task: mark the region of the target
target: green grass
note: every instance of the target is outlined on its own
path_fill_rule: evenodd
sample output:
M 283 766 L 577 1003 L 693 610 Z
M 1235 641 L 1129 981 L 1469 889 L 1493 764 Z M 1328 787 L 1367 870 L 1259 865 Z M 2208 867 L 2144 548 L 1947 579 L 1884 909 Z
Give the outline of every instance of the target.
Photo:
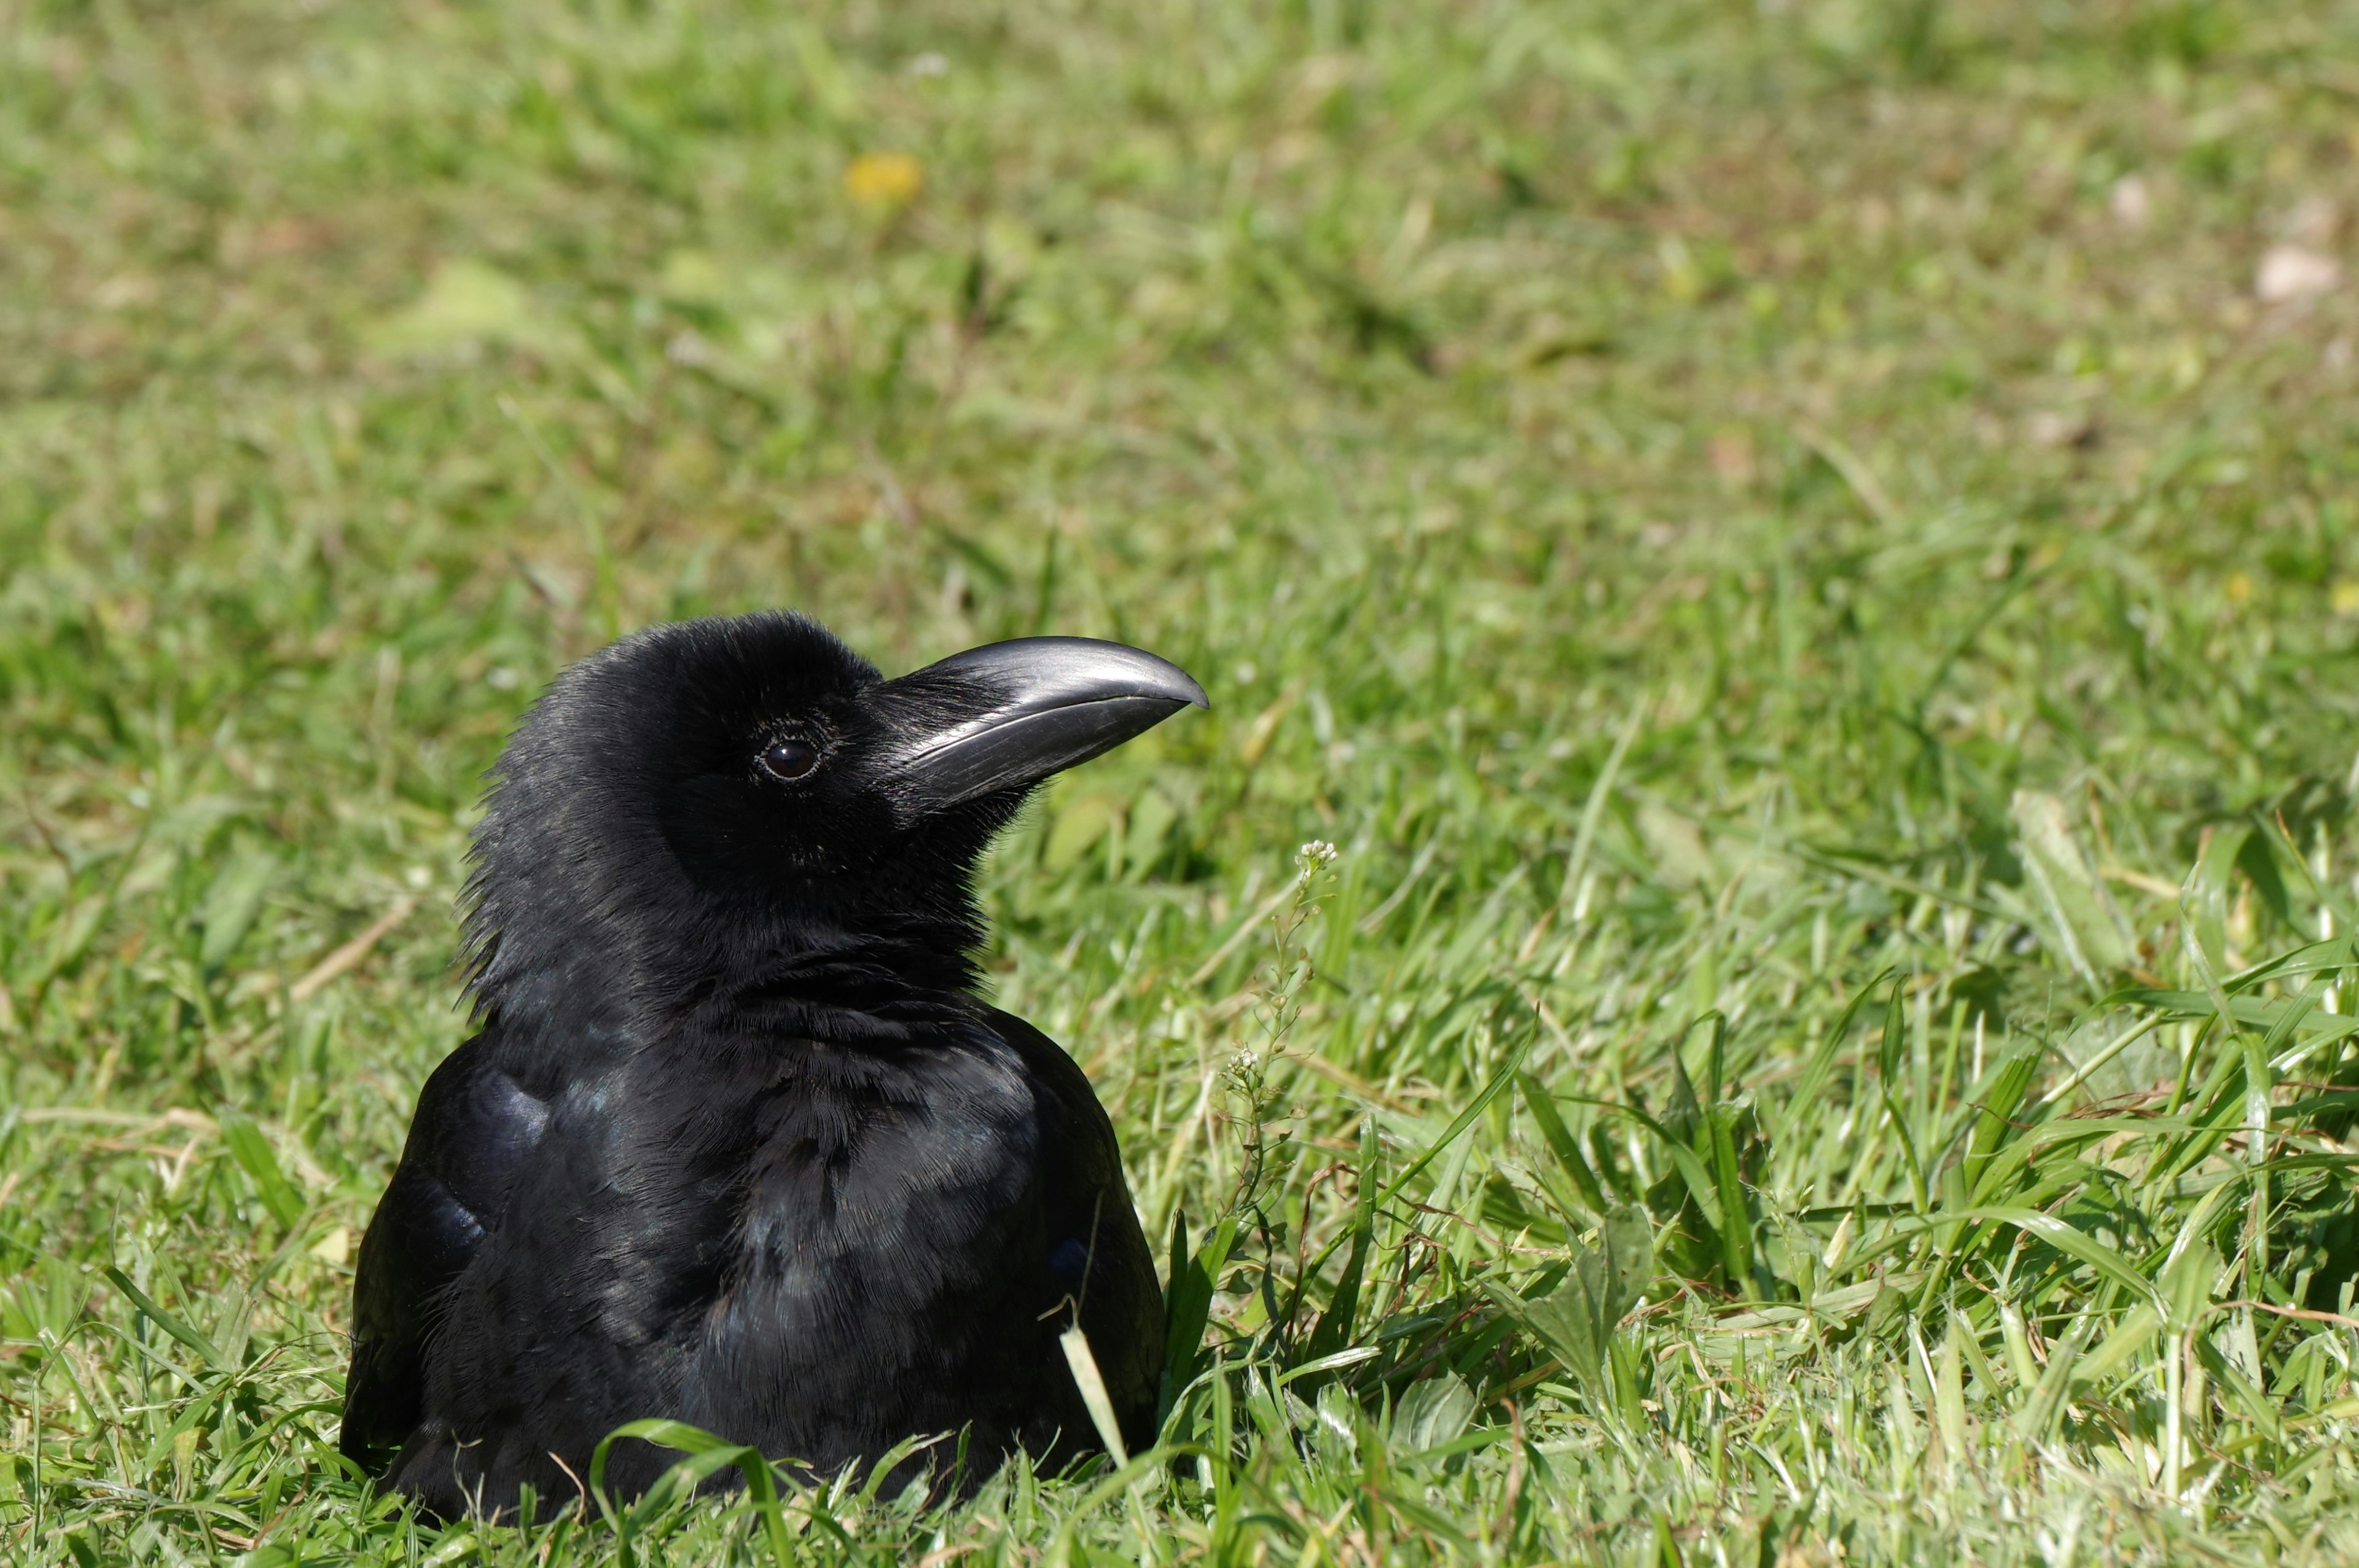
M 2359 11 L 2323 3 L 1472 3 L 788 7 L 732 0 L 480 4 L 0 2 L 0 1555 L 23 1563 L 813 1562 L 2349 1563 L 2359 1552 L 2355 734 L 2359 700 L 2359 294 L 2256 292 L 2273 248 L 2335 256 L 2359 208 Z M 1241 1222 L 1178 1292 L 1214 1286 L 1207 1357 L 1158 1454 L 1121 1477 L 1006 1476 L 962 1508 L 796 1482 L 779 1505 L 543 1502 L 531 1530 L 439 1532 L 370 1498 L 332 1455 L 352 1255 L 427 1070 L 462 1037 L 451 916 L 481 773 L 538 683 L 623 628 L 776 603 L 812 610 L 888 668 L 1042 629 L 1127 638 L 1187 665 L 1216 703 L 1060 782 L 992 863 L 996 994 L 1071 1046 L 1114 1113 L 1150 1233 Z M 1306 839 L 1341 850 L 1297 881 Z

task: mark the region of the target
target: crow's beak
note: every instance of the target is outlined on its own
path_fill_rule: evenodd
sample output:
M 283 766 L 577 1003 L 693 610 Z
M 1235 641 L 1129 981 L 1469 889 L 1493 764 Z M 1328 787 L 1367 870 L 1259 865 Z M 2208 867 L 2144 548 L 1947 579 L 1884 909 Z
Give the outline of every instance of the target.
M 1188 706 L 1210 708 L 1200 684 L 1169 661 L 1124 644 L 1071 637 L 1038 637 L 1004 642 L 969 650 L 875 688 L 870 699 L 888 728 L 878 779 L 908 820 L 993 793 L 1025 787 L 1109 751 Z

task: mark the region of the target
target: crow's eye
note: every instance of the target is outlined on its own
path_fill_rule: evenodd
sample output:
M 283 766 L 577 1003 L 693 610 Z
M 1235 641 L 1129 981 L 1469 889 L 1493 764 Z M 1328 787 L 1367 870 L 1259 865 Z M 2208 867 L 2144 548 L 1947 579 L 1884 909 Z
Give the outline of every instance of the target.
M 819 752 L 811 745 L 798 741 L 787 740 L 773 743 L 760 755 L 759 762 L 763 769 L 775 778 L 789 781 L 799 780 L 810 774 L 818 765 L 820 759 Z

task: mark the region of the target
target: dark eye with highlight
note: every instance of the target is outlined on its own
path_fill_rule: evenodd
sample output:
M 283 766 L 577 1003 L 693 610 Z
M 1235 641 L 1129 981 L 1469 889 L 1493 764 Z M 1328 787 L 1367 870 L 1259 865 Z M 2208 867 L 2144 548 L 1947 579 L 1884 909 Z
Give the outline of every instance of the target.
M 770 745 L 758 759 L 761 766 L 770 776 L 786 781 L 800 780 L 812 773 L 821 760 L 817 749 L 805 742 L 792 740 L 782 740 Z

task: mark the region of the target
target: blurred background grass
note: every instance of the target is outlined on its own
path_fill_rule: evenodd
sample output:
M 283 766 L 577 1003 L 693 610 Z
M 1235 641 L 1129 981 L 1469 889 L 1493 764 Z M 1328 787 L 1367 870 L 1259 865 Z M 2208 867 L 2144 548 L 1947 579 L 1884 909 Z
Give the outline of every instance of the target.
M 1718 3 L 777 6 L 746 1 L 406 5 L 13 2 L 0 6 L 0 1305 L 9 1426 L 0 1527 L 25 1562 L 604 1561 L 605 1528 L 438 1535 L 364 1501 L 330 1456 L 350 1258 L 426 1070 L 459 1039 L 451 915 L 482 770 L 541 682 L 620 630 L 678 616 L 786 604 L 816 613 L 893 672 L 982 640 L 1053 630 L 1139 642 L 1199 674 L 1216 705 L 1059 783 L 994 861 L 995 985 L 1082 1059 L 1116 1116 L 1149 1229 L 1243 1219 L 1212 1313 L 1221 1358 L 1169 1429 L 1198 1450 L 1127 1495 L 1017 1476 L 949 1512 L 838 1489 L 791 1505 L 796 1552 L 1147 1561 L 2349 1561 L 2359 1541 L 2345 991 L 2352 879 L 2354 298 L 2342 263 L 2359 196 L 2359 12 L 2340 4 Z M 1606 1356 L 1565 1304 L 1630 1204 L 1648 1214 L 1658 1270 Z M 742 1508 L 649 1510 L 636 1549 L 704 1562 L 769 1552 Z M 1305 838 L 1342 852 L 1298 883 Z

